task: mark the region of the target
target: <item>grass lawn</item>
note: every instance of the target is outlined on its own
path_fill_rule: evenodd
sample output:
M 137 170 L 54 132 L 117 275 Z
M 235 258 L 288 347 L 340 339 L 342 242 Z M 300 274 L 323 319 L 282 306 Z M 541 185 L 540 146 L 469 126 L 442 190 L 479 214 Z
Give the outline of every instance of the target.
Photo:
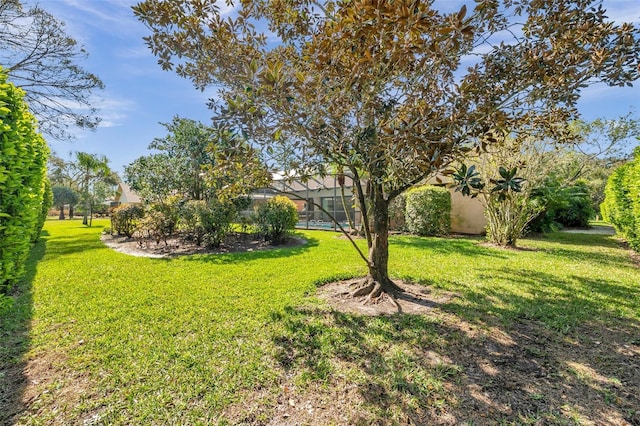
M 297 424 L 337 425 L 358 424 L 551 424 L 640 425 L 640 271 L 631 254 L 612 236 L 558 233 L 521 241 L 522 250 L 502 250 L 482 245 L 480 239 L 392 236 L 390 273 L 395 277 L 423 284 L 428 291 L 448 295 L 447 301 L 434 307 L 429 315 L 364 316 L 335 312 L 315 296 L 317 286 L 332 280 L 365 274 L 364 265 L 347 241 L 330 232 L 305 230 L 306 246 L 237 254 L 197 255 L 171 259 L 138 258 L 112 251 L 98 240 L 107 221 L 95 220 L 93 229 L 84 227 L 79 221 L 47 221 L 42 240 L 33 250 L 25 280 L 16 290 L 14 307 L 0 319 L 0 424 Z

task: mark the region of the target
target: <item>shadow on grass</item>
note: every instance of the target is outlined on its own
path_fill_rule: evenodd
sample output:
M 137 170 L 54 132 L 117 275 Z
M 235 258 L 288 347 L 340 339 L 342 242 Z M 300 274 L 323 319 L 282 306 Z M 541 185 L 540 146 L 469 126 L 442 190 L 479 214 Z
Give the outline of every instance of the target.
M 549 424 L 598 423 L 603 419 L 610 419 L 613 424 L 637 424 L 640 419 L 640 398 L 635 390 L 640 388 L 640 361 L 634 353 L 640 350 L 633 338 L 640 328 L 638 322 L 632 320 L 616 321 L 601 320 L 594 313 L 589 320 L 578 324 L 581 338 L 577 341 L 568 341 L 565 335 L 549 328 L 541 322 L 522 318 L 500 325 L 489 315 L 484 315 L 488 321 L 473 325 L 454 315 L 439 315 L 449 310 L 446 305 L 434 308 L 434 316 L 399 315 L 378 317 L 367 317 L 320 309 L 288 308 L 282 313 L 272 314 L 272 320 L 277 326 L 272 339 L 276 347 L 275 358 L 287 375 L 300 383 L 298 399 L 317 398 L 318 389 L 332 389 L 340 398 L 340 410 L 350 424 L 460 424 L 467 422 L 482 424 Z M 485 308 L 491 312 L 494 308 L 489 300 Z
M 32 249 L 26 264 L 26 272 L 24 276 L 11 291 L 10 295 L 14 300 L 12 308 L 0 317 L 0 425 L 13 424 L 12 419 L 16 418 L 25 408 L 21 399 L 27 384 L 24 370 L 26 366 L 23 356 L 28 351 L 30 343 L 29 336 L 32 313 L 32 288 L 37 269 L 38 263 L 44 256 L 48 244 L 46 236 L 50 235 L 46 231 L 42 231 L 41 238 Z
M 472 309 L 474 316 L 481 317 L 487 313 L 505 322 L 519 318 L 523 318 L 541 321 L 549 327 L 565 333 L 573 332 L 576 326 L 595 317 L 606 319 L 617 319 L 622 311 L 633 312 L 637 307 L 637 301 L 640 296 L 640 288 L 621 284 L 617 282 L 574 275 L 560 277 L 556 274 L 527 270 L 518 270 L 505 267 L 487 271 L 485 278 L 507 282 L 515 281 L 518 285 L 519 293 L 507 292 L 503 288 L 486 286 L 480 289 L 471 288 L 464 291 L 463 297 L 468 304 L 457 311 Z
M 319 246 L 319 240 L 306 236 L 304 244 L 292 246 L 280 246 L 276 245 L 270 248 L 257 250 L 249 252 L 240 252 L 222 253 L 200 254 L 181 256 L 174 258 L 158 259 L 161 260 L 170 261 L 178 259 L 188 261 L 196 261 L 223 265 L 228 264 L 234 264 L 289 257 L 297 256 L 307 252 L 313 248 Z
M 105 246 L 94 233 L 87 233 L 85 234 L 77 234 L 69 236 L 57 236 L 50 238 L 47 242 L 47 254 L 49 258 L 54 259 L 63 256 L 87 252 L 93 250 L 103 249 Z
M 411 248 L 430 251 L 441 254 L 452 254 L 466 256 L 470 257 L 487 256 L 495 258 L 507 258 L 506 254 L 501 250 L 488 247 L 482 247 L 479 243 L 485 240 L 480 239 L 472 239 L 469 237 L 463 239 L 453 238 L 425 238 L 415 237 L 397 236 L 389 239 L 390 248 L 397 246 L 403 248 Z

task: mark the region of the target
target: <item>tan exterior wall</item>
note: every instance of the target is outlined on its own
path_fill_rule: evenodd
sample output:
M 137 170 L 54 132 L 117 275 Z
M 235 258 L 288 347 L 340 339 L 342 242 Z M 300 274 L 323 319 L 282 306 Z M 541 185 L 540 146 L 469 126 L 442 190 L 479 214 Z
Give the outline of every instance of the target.
M 478 199 L 464 196 L 459 192 L 455 192 L 450 188 L 452 209 L 451 212 L 451 231 L 455 233 L 472 234 L 485 234 L 486 220 L 484 216 L 484 208 Z

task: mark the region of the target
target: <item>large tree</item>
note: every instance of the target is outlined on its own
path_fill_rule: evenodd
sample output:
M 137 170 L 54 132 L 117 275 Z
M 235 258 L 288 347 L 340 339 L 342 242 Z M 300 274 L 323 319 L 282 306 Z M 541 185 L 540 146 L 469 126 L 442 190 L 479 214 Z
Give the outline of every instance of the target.
M 441 13 L 427 0 L 363 0 L 341 1 L 282 0 L 228 1 L 237 7 L 234 16 L 222 16 L 218 4 L 193 0 L 146 0 L 134 7 L 135 13 L 153 32 L 146 40 L 162 66 L 192 80 L 200 88 L 217 84 L 221 101 L 211 106 L 270 152 L 288 152 L 298 157 L 287 162 L 298 174 L 311 172 L 329 163 L 343 168 L 354 176 L 357 196 L 362 210 L 369 251 L 364 257 L 370 274 L 353 293 L 375 299 L 384 292 L 393 296 L 402 291 L 388 276 L 388 204 L 404 190 L 438 172 L 470 150 L 481 149 L 497 141 L 496 134 L 517 132 L 563 138 L 566 132 L 556 124 L 579 116 L 575 107 L 581 88 L 595 82 L 623 86 L 639 77 L 640 31 L 631 24 L 617 25 L 608 21 L 600 1 L 587 0 L 546 2 L 538 0 L 478 1 L 472 11 L 465 6 L 454 13 Z M 268 43 L 273 32 L 280 43 Z M 462 178 L 460 185 L 467 186 L 471 183 Z
M 74 39 L 67 35 L 64 23 L 37 5 L 29 8 L 23 7 L 19 0 L 0 0 L 0 62 L 14 83 L 25 91 L 25 100 L 38 120 L 40 130 L 44 133 L 56 138 L 70 137 L 69 126 L 94 129 L 101 119 L 96 115 L 97 109 L 91 97 L 95 91 L 104 87 L 102 81 L 95 75 L 82 68 L 80 64 L 88 54 Z
M 246 194 L 257 186 L 268 184 L 267 172 L 256 151 L 250 147 L 244 139 L 237 134 L 224 129 L 217 129 L 197 121 L 176 116 L 171 123 L 162 123 L 169 133 L 164 137 L 154 139 L 148 148 L 157 152 L 140 157 L 125 167 L 125 180 L 148 202 L 163 203 L 169 195 L 175 195 L 183 199 L 194 200 L 210 200 L 214 198 L 225 197 L 232 198 Z

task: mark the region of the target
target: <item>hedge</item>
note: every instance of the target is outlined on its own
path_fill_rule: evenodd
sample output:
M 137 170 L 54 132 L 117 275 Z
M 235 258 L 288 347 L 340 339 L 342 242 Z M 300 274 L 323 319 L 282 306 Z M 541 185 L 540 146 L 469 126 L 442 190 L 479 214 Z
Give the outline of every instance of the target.
M 605 190 L 605 199 L 601 206 L 601 212 L 605 221 L 613 225 L 617 233 L 627 240 L 633 249 L 640 252 L 640 146 L 634 150 L 634 159 L 616 169 L 609 178 Z
M 430 185 L 414 188 L 408 191 L 406 195 L 406 207 L 405 214 L 406 228 L 410 233 L 425 236 L 440 236 L 448 234 L 451 228 L 451 195 L 447 189 Z
M 24 99 L 24 92 L 9 82 L 5 73 L 0 66 L 0 294 L 6 293 L 22 275 L 32 242 L 36 241 L 42 228 L 43 220 L 46 173 L 46 166 L 49 150 L 43 137 L 37 133 L 37 126 L 35 118 L 29 111 Z

